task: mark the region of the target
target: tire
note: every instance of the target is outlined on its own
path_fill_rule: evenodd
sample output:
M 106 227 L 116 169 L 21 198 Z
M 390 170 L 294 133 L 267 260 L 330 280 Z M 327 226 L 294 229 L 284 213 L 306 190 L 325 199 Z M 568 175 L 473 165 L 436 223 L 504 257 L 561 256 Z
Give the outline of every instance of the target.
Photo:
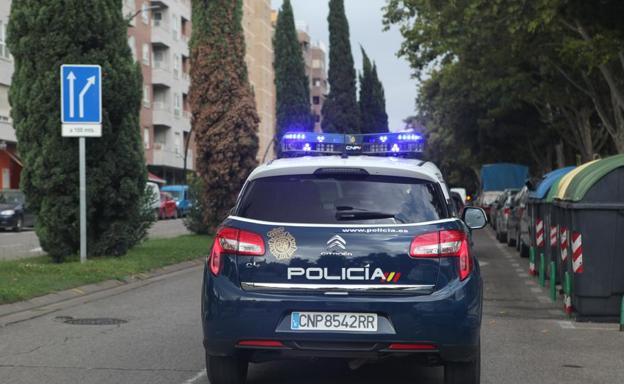
M 528 258 L 529 256 L 529 247 L 525 244 L 522 242 L 521 241 L 520 252 L 520 256 L 523 258 Z
M 444 369 L 445 384 L 480 384 L 481 369 L 481 349 L 479 344 L 479 346 L 476 359 L 471 362 L 449 362 L 445 364 Z
M 234 357 L 224 357 L 210 356 L 206 355 L 206 366 L 208 379 L 211 384 L 244 384 L 246 380 L 248 368 L 248 363 L 241 359 Z
M 18 217 L 16 224 L 17 225 L 13 228 L 14 232 L 21 232 L 23 228 L 23 219 L 22 217 Z
M 507 245 L 510 247 L 514 247 L 516 243 L 516 240 L 510 236 L 509 235 L 505 237 L 507 237 Z

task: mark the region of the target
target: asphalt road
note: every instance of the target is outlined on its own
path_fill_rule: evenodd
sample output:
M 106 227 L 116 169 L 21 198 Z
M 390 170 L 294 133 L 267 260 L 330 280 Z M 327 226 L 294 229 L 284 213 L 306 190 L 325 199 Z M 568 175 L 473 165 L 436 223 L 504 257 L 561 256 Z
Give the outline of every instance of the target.
M 137 289 L 27 321 L 0 328 L 0 382 L 14 384 L 47 383 L 51 384 L 136 383 L 208 384 L 204 369 L 199 310 L 201 270 L 197 268 L 177 273 L 167 278 Z M 497 244 L 487 229 L 477 234 L 475 240 L 486 285 L 483 330 L 483 382 L 490 384 L 609 384 L 624 383 L 624 365 L 621 360 L 624 349 L 624 334 L 617 332 L 617 325 L 578 323 L 568 321 L 561 312 L 561 303 L 551 304 L 545 291 L 526 275 L 528 263 L 505 246 Z M 252 384 L 285 383 L 301 384 L 324 383 L 376 383 L 380 382 L 438 384 L 443 382 L 441 368 L 419 368 L 406 365 L 400 361 L 375 364 L 353 371 L 333 362 L 279 362 L 251 366 L 249 380 Z M 120 325 L 69 325 L 61 321 L 70 317 L 78 319 L 108 317 L 128 321 Z
M 7 260 L 25 258 L 44 254 L 41 248 L 37 237 L 35 233 L 32 229 L 26 229 L 22 232 L 18 233 L 7 231 L 0 232 L 0 260 Z M 157 221 L 149 231 L 149 237 L 155 238 L 157 237 L 161 238 L 174 237 L 188 232 L 181 218 L 176 220 L 163 220 Z

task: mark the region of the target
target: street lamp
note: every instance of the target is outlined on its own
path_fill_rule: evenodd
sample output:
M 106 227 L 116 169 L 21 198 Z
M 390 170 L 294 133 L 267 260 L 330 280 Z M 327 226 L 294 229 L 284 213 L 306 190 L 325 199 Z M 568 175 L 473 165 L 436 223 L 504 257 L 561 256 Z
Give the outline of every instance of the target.
M 153 5 L 151 6 L 143 7 L 139 10 L 137 11 L 133 14 L 129 14 L 126 18 L 126 22 L 129 24 L 131 20 L 141 13 L 145 11 L 148 12 L 162 9 L 162 5 Z

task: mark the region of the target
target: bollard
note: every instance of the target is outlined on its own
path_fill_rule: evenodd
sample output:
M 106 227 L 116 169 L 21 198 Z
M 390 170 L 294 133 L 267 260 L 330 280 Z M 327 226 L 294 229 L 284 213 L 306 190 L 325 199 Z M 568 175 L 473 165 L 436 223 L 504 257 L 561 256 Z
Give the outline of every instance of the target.
M 539 275 L 539 284 L 541 287 L 545 287 L 545 272 L 546 274 L 545 267 L 546 269 L 545 262 L 544 253 L 540 253 Z
M 535 249 L 534 247 L 530 247 L 529 264 L 529 274 L 534 276 L 536 275 L 535 264 Z
M 624 297 L 623 295 L 621 307 L 620 322 L 620 326 L 619 328 L 620 332 L 624 332 Z
M 556 295 L 556 262 L 552 261 L 551 260 L 550 273 L 550 290 L 551 300 L 555 303 L 557 298 Z
M 569 316 L 571 316 L 572 312 L 571 296 L 572 292 L 572 284 L 571 277 L 570 273 L 566 271 L 565 273 L 564 280 L 564 307 L 565 313 Z

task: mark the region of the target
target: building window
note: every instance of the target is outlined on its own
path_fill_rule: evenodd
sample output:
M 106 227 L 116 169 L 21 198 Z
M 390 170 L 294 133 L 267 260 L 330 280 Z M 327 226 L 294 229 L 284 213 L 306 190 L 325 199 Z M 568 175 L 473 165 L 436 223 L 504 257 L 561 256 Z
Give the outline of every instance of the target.
M 313 81 L 313 86 L 316 87 L 320 87 L 322 83 L 322 80 L 319 78 L 314 78 Z
M 179 76 L 181 64 L 181 57 L 180 55 L 176 53 L 174 56 L 173 74 L 175 78 L 178 78 Z
M 315 105 L 319 105 L 320 103 L 320 97 L 318 96 L 314 96 L 313 99 L 313 104 Z
M 321 121 L 321 116 L 317 114 L 314 115 L 315 121 L 316 123 L 317 121 L 317 123 Z
M 182 104 L 181 99 L 181 95 L 178 93 L 174 93 L 174 114 L 177 118 L 178 117 L 181 115 L 181 106 Z
M 181 137 L 179 132 L 175 132 L 174 137 L 175 152 L 178 153 L 182 152 L 181 151 Z
M 9 59 L 10 59 L 10 54 L 8 48 L 6 44 L 6 23 L 0 21 L 0 58 Z
M 149 45 L 144 43 L 142 46 L 142 60 L 143 64 L 150 66 L 150 52 Z
M 136 46 L 135 37 L 133 36 L 129 36 L 128 39 L 128 45 L 131 51 L 131 54 L 134 61 L 136 62 L 137 59 L 136 54 Z
M 161 26 L 162 22 L 163 15 L 162 12 L 154 12 L 152 16 L 152 22 L 155 27 Z
M 143 137 L 144 145 L 145 149 L 149 149 L 150 145 L 150 133 L 149 128 L 144 128 L 144 133 Z
M 312 68 L 317 69 L 322 68 L 322 65 L 321 60 L 317 59 L 313 59 L 315 60 L 312 60 Z
M 0 84 L 0 122 L 8 122 L 10 119 L 10 105 L 8 99 L 9 86 L 4 85 Z
M 180 27 L 180 19 L 174 14 L 172 14 L 172 30 L 174 39 L 177 40 L 179 39 Z
M 149 23 L 149 7 L 147 3 L 143 3 L 142 5 L 141 12 L 142 23 L 147 24 Z
M 150 106 L 150 90 L 148 85 L 143 85 L 143 105 L 147 108 L 151 107 Z

